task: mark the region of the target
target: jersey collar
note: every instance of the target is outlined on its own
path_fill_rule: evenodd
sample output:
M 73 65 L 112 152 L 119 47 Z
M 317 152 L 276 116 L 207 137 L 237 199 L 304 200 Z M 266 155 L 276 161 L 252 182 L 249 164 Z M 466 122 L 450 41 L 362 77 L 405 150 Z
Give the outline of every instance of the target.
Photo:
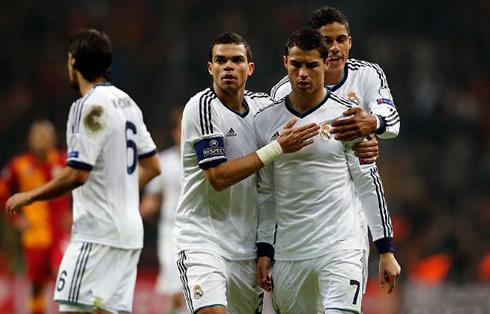
M 344 67 L 343 75 L 340 81 L 338 82 L 333 86 L 329 89 L 333 92 L 340 88 L 345 82 L 347 78 L 348 74 L 348 68 L 347 61 Z
M 331 90 L 325 87 L 326 93 L 325 97 L 320 101 L 320 102 L 309 109 L 301 113 L 295 110 L 290 103 L 289 98 L 289 94 L 287 97 L 286 95 L 285 104 L 286 108 L 294 115 L 300 118 L 303 118 L 315 111 L 323 105 L 329 97 Z
M 210 89 L 222 105 L 235 114 L 243 118 L 245 118 L 249 113 L 250 112 L 249 107 L 245 99 L 245 96 L 243 99 L 242 104 L 246 109 L 245 111 L 241 113 L 231 108 L 222 102 L 219 98 L 215 92 L 213 87 L 210 87 Z

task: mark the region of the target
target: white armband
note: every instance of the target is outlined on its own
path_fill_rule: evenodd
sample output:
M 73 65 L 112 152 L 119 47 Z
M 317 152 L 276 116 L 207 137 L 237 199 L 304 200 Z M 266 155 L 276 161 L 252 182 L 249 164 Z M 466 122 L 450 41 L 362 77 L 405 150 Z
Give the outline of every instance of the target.
M 259 158 L 263 163 L 265 165 L 269 164 L 271 162 L 279 156 L 283 154 L 283 150 L 281 146 L 277 140 L 275 140 L 270 143 L 266 145 L 258 150 L 256 152 Z

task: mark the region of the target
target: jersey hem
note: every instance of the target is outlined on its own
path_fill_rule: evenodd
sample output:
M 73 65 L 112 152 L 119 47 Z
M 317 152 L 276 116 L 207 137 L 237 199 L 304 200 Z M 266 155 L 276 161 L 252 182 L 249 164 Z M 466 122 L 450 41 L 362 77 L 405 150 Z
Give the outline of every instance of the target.
M 308 255 L 304 255 L 300 257 L 295 256 L 291 257 L 285 257 L 278 253 L 276 248 L 276 253 L 275 260 L 280 261 L 300 261 L 318 258 L 329 254 L 333 252 L 336 252 L 344 250 L 366 250 L 360 245 L 358 246 L 353 246 L 337 248 L 327 248 L 324 252 L 320 252 L 316 254 Z M 293 254 L 296 255 L 298 254 Z
M 69 242 L 85 242 L 103 245 L 115 248 L 122 249 L 132 250 L 141 249 L 143 248 L 143 244 L 135 246 L 124 246 L 122 245 L 109 242 L 100 241 L 88 238 L 84 238 L 72 237 Z
M 222 250 L 217 250 L 214 248 L 208 248 L 198 247 L 200 248 L 192 247 L 184 247 L 180 248 L 175 248 L 177 252 L 193 250 L 192 251 L 210 252 L 217 255 L 222 257 L 228 260 L 237 261 L 255 260 L 257 256 L 255 252 L 249 254 L 251 255 L 236 256 L 232 256 L 225 253 L 224 254 Z

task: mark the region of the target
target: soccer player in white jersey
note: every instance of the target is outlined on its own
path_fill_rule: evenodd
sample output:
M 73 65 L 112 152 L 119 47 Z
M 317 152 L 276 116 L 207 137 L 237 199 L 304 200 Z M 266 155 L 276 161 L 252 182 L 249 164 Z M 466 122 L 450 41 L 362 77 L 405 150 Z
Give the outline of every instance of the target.
M 213 85 L 191 98 L 185 106 L 182 123 L 182 133 L 183 183 L 175 220 L 174 239 L 177 249 L 177 260 L 187 305 L 191 313 L 260 313 L 262 293 L 255 279 L 256 259 L 259 254 L 269 255 L 272 245 L 256 243 L 257 212 L 256 199 L 256 178 L 253 174 L 270 161 L 286 152 L 294 152 L 312 143 L 312 137 L 318 134 L 318 125 L 313 123 L 295 129 L 291 128 L 296 119 L 284 124 L 285 128 L 276 139 L 264 147 L 258 149 L 255 138 L 253 115 L 272 102 L 267 94 L 245 91 L 246 80 L 255 71 L 250 46 L 239 34 L 228 32 L 217 36 L 210 46 L 208 72 L 213 78 Z
M 324 77 L 326 86 L 334 93 L 355 102 L 359 107 L 348 110 L 343 115 L 352 117 L 348 119 L 340 120 L 334 123 L 332 133 L 337 133 L 337 139 L 347 141 L 360 137 L 364 137 L 374 132 L 381 138 L 392 138 L 398 136 L 400 125 L 400 119 L 389 88 L 385 74 L 379 65 L 365 61 L 348 58 L 352 43 L 349 25 L 347 17 L 335 8 L 325 6 L 313 12 L 309 22 L 309 27 L 317 30 L 326 38 L 329 49 L 329 56 L 331 64 Z M 371 162 L 377 158 L 378 151 L 377 142 L 374 140 L 370 142 L 359 143 L 353 147 L 360 158 L 365 157 L 364 161 Z M 271 97 L 277 100 L 283 98 L 291 92 L 291 85 L 287 76 L 277 83 L 271 90 Z
M 325 37 L 329 50 L 330 65 L 324 76 L 325 84 L 333 93 L 347 98 L 356 103 L 359 107 L 347 110 L 344 115 L 353 117 L 334 122 L 332 133 L 337 133 L 337 139 L 347 141 L 360 137 L 368 136 L 371 140 L 356 143 L 353 148 L 357 156 L 365 163 L 374 162 L 378 156 L 378 147 L 376 138 L 369 133 L 375 132 L 381 138 L 388 139 L 398 136 L 400 125 L 400 119 L 389 88 L 385 74 L 379 65 L 365 61 L 349 58 L 349 51 L 352 46 L 352 41 L 348 19 L 343 13 L 332 7 L 325 6 L 313 12 L 309 22 L 310 27 L 317 30 Z M 286 76 L 272 88 L 271 97 L 277 100 L 283 98 L 291 92 L 291 85 L 287 76 Z M 365 265 L 368 266 L 369 250 L 369 240 L 366 227 L 365 243 L 366 247 Z M 368 276 L 368 268 L 364 274 Z M 362 217 L 362 209 L 359 209 Z M 362 223 L 365 225 L 364 218 Z
M 274 236 L 274 226 L 277 222 L 275 265 L 272 272 L 273 286 L 272 293 L 275 307 L 282 313 L 360 313 L 362 300 L 364 232 L 357 209 L 356 194 L 358 195 L 366 214 L 376 247 L 380 256 L 379 270 L 381 283 L 388 283 L 390 293 L 400 272 L 400 268 L 394 256 L 392 243 L 393 231 L 383 192 L 383 188 L 375 164 L 361 164 L 347 143 L 337 140 L 330 131 L 333 121 L 343 117 L 343 112 L 356 107 L 355 103 L 336 95 L 324 86 L 324 74 L 330 63 L 326 41 L 315 29 L 300 29 L 292 34 L 287 42 L 284 61 L 293 88 L 290 94 L 256 114 L 257 141 L 259 145 L 265 145 L 275 138 L 280 126 L 294 117 L 300 119 L 299 125 L 306 123 L 317 123 L 321 126 L 320 137 L 311 145 L 296 153 L 281 156 L 260 172 L 259 189 L 259 214 L 270 215 L 269 219 L 262 219 L 259 226 L 258 241 L 272 243 Z M 270 289 L 270 285 L 259 277 L 263 289 Z M 259 266 L 257 273 L 263 273 Z M 318 308 L 319 299 L 322 307 Z M 263 260 L 269 257 L 258 257 Z
M 139 189 L 161 172 L 155 145 L 144 124 L 141 110 L 128 95 L 108 82 L 112 53 L 110 42 L 106 34 L 93 29 L 80 31 L 69 40 L 68 65 L 69 78 L 73 87 L 81 93 L 82 97 L 73 103 L 70 110 L 67 126 L 68 159 L 66 168 L 56 177 L 44 186 L 25 193 L 16 194 L 7 200 L 6 209 L 10 215 L 18 208 L 36 201 L 58 197 L 73 190 L 73 222 L 71 239 L 60 266 L 55 287 L 54 300 L 60 303 L 59 312 L 114 313 L 132 311 L 132 301 L 136 278 L 136 268 L 143 243 L 143 224 L 138 210 Z
M 181 189 L 182 164 L 181 159 L 180 148 L 182 108 L 175 108 L 170 113 L 170 133 L 174 145 L 169 148 L 162 151 L 159 155 L 160 160 L 161 174 L 148 183 L 145 189 L 143 198 L 140 204 L 140 211 L 143 219 L 151 219 L 159 209 L 157 252 L 160 265 L 160 272 L 156 284 L 156 291 L 168 299 L 168 307 L 162 312 L 170 314 L 176 314 L 181 312 L 185 306 L 179 274 L 175 261 L 176 250 L 173 241 L 172 236 L 174 225 L 174 218 Z

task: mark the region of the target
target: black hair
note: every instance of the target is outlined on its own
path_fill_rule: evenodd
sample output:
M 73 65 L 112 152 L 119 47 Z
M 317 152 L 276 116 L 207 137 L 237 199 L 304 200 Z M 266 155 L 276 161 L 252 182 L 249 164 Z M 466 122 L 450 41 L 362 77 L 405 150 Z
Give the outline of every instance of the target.
M 212 62 L 212 56 L 213 58 L 212 51 L 214 47 L 215 46 L 221 44 L 235 44 L 239 45 L 241 44 L 245 47 L 246 51 L 247 62 L 253 62 L 252 53 L 251 48 L 247 41 L 241 36 L 238 34 L 234 32 L 225 32 L 220 34 L 213 40 L 213 41 L 210 46 L 209 53 L 209 61 Z
M 350 35 L 350 29 L 348 20 L 346 16 L 341 12 L 335 8 L 327 6 L 325 6 L 316 10 L 312 13 L 309 23 L 309 27 L 317 30 L 324 26 L 332 23 L 337 22 L 345 26 L 349 35 Z
M 100 77 L 110 80 L 110 68 L 112 61 L 112 49 L 109 37 L 105 33 L 92 29 L 83 29 L 69 39 L 68 46 L 68 50 L 75 59 L 74 69 L 78 70 L 85 79 L 91 82 Z
M 310 28 L 300 28 L 292 33 L 289 37 L 285 49 L 285 55 L 288 56 L 289 54 L 289 49 L 296 47 L 306 51 L 314 50 L 318 50 L 323 60 L 326 60 L 328 56 L 328 49 L 327 44 L 325 39 L 317 30 Z

